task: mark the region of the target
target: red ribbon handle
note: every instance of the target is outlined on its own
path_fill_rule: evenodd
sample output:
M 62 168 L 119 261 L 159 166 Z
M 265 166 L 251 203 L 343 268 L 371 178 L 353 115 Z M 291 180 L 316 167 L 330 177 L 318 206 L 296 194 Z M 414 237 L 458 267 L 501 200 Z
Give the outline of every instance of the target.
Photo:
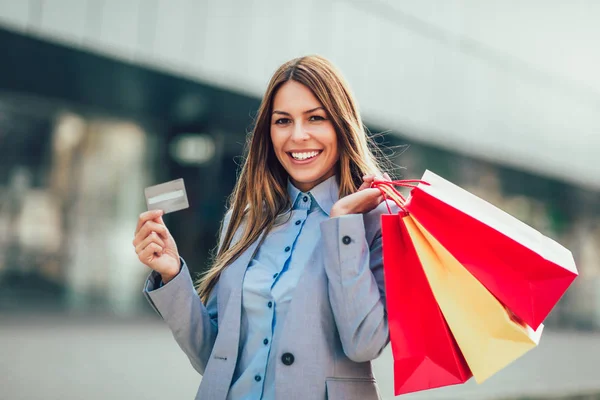
M 405 207 L 406 202 L 406 198 L 395 188 L 396 186 L 403 187 L 407 187 L 414 188 L 419 184 L 430 185 L 426 182 L 421 180 L 401 180 L 389 181 L 375 180 L 371 185 L 372 188 L 377 188 L 382 194 L 387 207 L 390 214 L 392 214 L 391 208 L 387 202 L 388 198 L 392 200 L 397 205 L 406 213 L 408 213 Z

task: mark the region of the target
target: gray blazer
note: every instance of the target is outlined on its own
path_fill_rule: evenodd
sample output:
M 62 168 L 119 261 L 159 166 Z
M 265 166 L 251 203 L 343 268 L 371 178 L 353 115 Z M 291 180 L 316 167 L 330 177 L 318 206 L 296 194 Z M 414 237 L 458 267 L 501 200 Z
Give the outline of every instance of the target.
M 322 244 L 315 249 L 299 280 L 284 324 L 278 348 L 274 348 L 276 364 L 276 399 L 295 400 L 337 400 L 346 399 L 367 400 L 380 399 L 370 361 L 378 357 L 389 341 L 389 336 L 385 300 L 380 215 L 388 211 L 384 203 L 374 210 L 366 214 L 358 214 L 329 219 L 321 224 Z M 150 274 L 144 290 L 146 298 L 167 323 L 175 339 L 194 367 L 203 377 L 195 399 L 206 400 L 226 400 L 238 356 L 240 331 L 242 284 L 245 271 L 258 246 L 259 240 L 224 270 L 208 301 L 217 301 L 218 316 L 212 318 L 194 290 L 192 280 L 184 263 L 178 276 L 162 287 L 156 288 L 161 276 L 154 272 Z M 234 241 L 239 239 L 243 226 L 234 237 Z M 224 226 L 227 226 L 230 215 L 226 214 Z

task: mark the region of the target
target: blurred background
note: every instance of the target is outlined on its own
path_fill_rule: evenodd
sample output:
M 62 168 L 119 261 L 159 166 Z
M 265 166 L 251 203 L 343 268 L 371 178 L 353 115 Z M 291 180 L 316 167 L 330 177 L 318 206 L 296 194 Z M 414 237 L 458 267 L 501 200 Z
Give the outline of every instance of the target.
M 427 167 L 514 215 L 571 249 L 581 274 L 548 319 L 540 346 L 482 385 L 469 384 L 410 395 L 406 399 L 600 399 L 600 161 L 600 1 L 497 1 L 309 0 L 290 2 L 263 0 L 0 0 L 0 399 L 126 399 L 193 398 L 200 379 L 159 318 L 144 301 L 141 290 L 148 271 L 137 259 L 131 244 L 138 215 L 145 210 L 144 187 L 184 177 L 191 207 L 164 218 L 193 271 L 202 272 L 215 241 L 226 198 L 234 185 L 244 143 L 270 75 L 289 58 L 316 53 L 328 57 L 343 71 L 359 100 L 366 124 L 396 165 L 395 178 L 419 178 Z M 393 399 L 392 360 L 389 347 L 374 367 L 384 399 Z

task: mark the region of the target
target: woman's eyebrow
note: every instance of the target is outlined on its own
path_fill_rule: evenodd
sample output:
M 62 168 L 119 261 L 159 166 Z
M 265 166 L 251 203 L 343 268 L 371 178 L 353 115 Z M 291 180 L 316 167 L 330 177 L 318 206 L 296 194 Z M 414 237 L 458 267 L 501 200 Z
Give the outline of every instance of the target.
M 303 112 L 305 114 L 311 113 L 318 110 L 324 110 L 324 107 L 320 106 Z M 273 114 L 280 114 L 290 116 L 292 115 L 288 113 L 283 111 L 275 110 L 274 109 Z
M 320 106 L 306 111 L 303 113 L 306 114 L 311 113 L 318 110 L 324 110 L 324 107 Z

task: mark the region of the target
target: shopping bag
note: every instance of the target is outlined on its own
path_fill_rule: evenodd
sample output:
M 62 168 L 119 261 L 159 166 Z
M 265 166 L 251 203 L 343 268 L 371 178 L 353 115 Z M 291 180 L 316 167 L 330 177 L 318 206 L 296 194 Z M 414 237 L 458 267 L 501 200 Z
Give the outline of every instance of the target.
M 453 337 L 434 297 L 410 237 L 402 220 L 403 215 L 391 214 L 382 216 L 383 253 L 388 321 L 394 364 L 394 391 L 396 395 L 466 382 L 472 375 Z
M 543 324 L 536 330 L 517 320 L 511 318 L 511 313 L 434 237 L 409 214 L 403 220 L 435 298 L 450 329 L 476 381 L 481 383 L 533 348 L 538 345 L 543 329 Z
M 421 182 L 411 190 L 409 198 L 403 203 L 403 208 L 463 266 L 497 298 L 528 325 L 536 330 L 568 288 L 578 274 L 571 252 L 556 242 L 508 214 L 430 171 L 426 171 Z M 376 182 L 374 186 L 390 188 L 391 182 Z

